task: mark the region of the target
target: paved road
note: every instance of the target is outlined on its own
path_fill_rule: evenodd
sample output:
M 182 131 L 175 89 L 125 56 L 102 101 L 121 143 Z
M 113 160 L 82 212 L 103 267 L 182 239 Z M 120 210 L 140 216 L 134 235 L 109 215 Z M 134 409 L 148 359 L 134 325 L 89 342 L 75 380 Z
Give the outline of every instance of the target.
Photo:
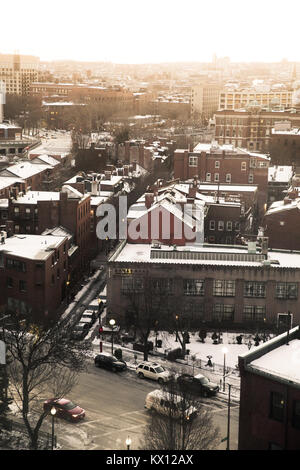
M 58 442 L 64 449 L 77 450 L 125 450 L 125 439 L 129 434 L 132 440 L 132 449 L 138 449 L 140 437 L 148 418 L 147 412 L 144 408 L 144 402 L 146 394 L 157 387 L 156 382 L 138 379 L 132 371 L 117 374 L 97 368 L 91 365 L 86 373 L 81 374 L 78 384 L 69 396 L 86 410 L 86 419 L 78 424 L 68 423 L 57 419 L 55 427 Z M 227 401 L 222 397 L 203 399 L 204 405 L 212 411 L 215 424 L 220 427 L 221 438 L 227 434 Z M 231 449 L 237 449 L 238 413 L 238 404 L 234 404 L 231 409 Z M 219 449 L 225 449 L 227 443 L 221 443 Z

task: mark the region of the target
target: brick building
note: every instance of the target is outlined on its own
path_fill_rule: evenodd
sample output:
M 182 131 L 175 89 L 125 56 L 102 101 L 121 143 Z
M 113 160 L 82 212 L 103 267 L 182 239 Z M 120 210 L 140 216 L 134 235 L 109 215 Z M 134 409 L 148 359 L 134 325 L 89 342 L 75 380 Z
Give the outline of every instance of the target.
M 262 249 L 251 243 L 247 247 L 239 246 L 225 246 L 205 244 L 201 246 L 176 246 L 163 245 L 159 247 L 153 244 L 131 244 L 124 242 L 123 246 L 108 260 L 108 273 L 107 296 L 110 312 L 122 323 L 131 305 L 128 294 L 143 292 L 144 279 L 152 279 L 163 288 L 169 286 L 164 292 L 173 300 L 175 295 L 179 313 L 184 315 L 198 329 L 203 322 L 215 328 L 241 327 L 263 328 L 265 327 L 276 328 L 279 313 L 289 311 L 293 313 L 296 325 L 300 320 L 300 300 L 299 293 L 300 271 L 300 252 L 293 253 L 276 250 L 267 251 L 265 240 L 262 241 Z
M 48 164 L 33 164 L 29 161 L 24 161 L 8 167 L 0 171 L 0 177 L 10 177 L 8 178 L 16 177 L 21 179 L 26 182 L 27 187 L 30 187 L 34 191 L 42 190 L 46 187 L 51 180 L 54 169 L 54 167 Z
M 46 229 L 50 229 L 61 225 L 74 235 L 74 243 L 79 248 L 78 265 L 78 269 L 84 269 L 88 264 L 89 260 L 90 238 L 90 195 L 81 193 L 68 185 L 63 185 L 61 192 L 28 191 L 24 194 L 20 194 L 15 198 L 9 199 L 8 212 L 8 220 L 13 222 L 13 233 L 18 234 L 42 234 Z
M 277 122 L 286 121 L 290 122 L 292 127 L 300 127 L 300 112 L 266 110 L 256 107 L 249 108 L 237 111 L 233 110 L 220 110 L 215 113 L 215 139 L 221 145 L 226 144 L 230 144 L 253 151 L 270 152 L 270 148 L 272 136 L 272 130 Z M 284 161 L 282 164 L 286 164 Z
M 24 315 L 30 312 L 37 319 L 42 320 L 46 317 L 55 317 L 57 310 L 65 296 L 68 271 L 68 249 L 66 237 L 56 237 L 33 235 L 16 235 L 2 240 L 0 247 L 0 280 L 1 284 L 0 305 L 2 312 L 12 310 Z
M 273 202 L 265 214 L 264 219 L 264 234 L 269 237 L 269 247 L 290 250 L 300 250 L 300 242 L 299 238 L 300 228 L 300 199 L 298 190 L 291 190 L 283 200 Z
M 239 425 L 239 450 L 300 450 L 300 369 L 299 365 L 300 345 L 300 336 L 299 325 L 291 330 L 272 339 L 239 357 L 239 366 L 241 379 Z
M 242 185 L 247 184 L 256 185 L 258 190 L 257 196 L 258 200 L 258 209 L 260 217 L 263 212 L 264 205 L 267 201 L 268 179 L 268 170 L 270 158 L 265 155 L 251 152 L 241 148 L 236 148 L 231 145 L 219 145 L 215 142 L 208 144 L 198 144 L 195 148 L 193 152 L 186 150 L 176 150 L 174 153 L 174 178 L 178 178 L 182 181 L 197 177 L 201 183 L 203 182 L 219 184 L 231 184 Z
M 282 165 L 287 165 L 300 166 L 300 127 L 292 127 L 290 121 L 283 121 L 285 122 L 275 124 L 272 130 L 270 142 L 270 151 L 272 158 L 273 164 Z

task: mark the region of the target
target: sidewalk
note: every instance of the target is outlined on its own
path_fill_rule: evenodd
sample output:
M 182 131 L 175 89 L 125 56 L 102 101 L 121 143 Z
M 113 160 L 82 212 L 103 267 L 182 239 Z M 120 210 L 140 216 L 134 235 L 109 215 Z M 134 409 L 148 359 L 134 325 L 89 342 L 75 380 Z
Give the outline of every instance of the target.
M 228 387 L 225 387 L 225 391 L 223 391 L 223 367 L 216 367 L 214 371 L 206 367 L 199 367 L 195 363 L 193 364 L 189 356 L 186 356 L 185 360 L 168 361 L 165 357 L 163 353 L 158 352 L 153 354 L 149 354 L 149 361 L 161 363 L 161 365 L 179 375 L 183 373 L 194 374 L 202 374 L 209 378 L 213 382 L 217 383 L 220 387 L 219 394 L 225 397 L 228 397 Z M 114 349 L 121 349 L 123 358 L 126 362 L 129 370 L 134 372 L 138 363 L 143 360 L 143 352 L 135 351 L 132 349 L 114 342 Z M 225 383 L 231 385 L 231 396 L 233 401 L 239 402 L 240 392 L 240 379 L 238 373 L 234 375 L 230 373 L 225 379 Z M 96 336 L 92 341 L 93 350 L 91 352 L 91 356 L 95 356 L 100 350 L 100 339 Z M 111 342 L 107 341 L 102 341 L 102 351 L 111 352 Z M 98 324 L 96 329 L 98 332 Z

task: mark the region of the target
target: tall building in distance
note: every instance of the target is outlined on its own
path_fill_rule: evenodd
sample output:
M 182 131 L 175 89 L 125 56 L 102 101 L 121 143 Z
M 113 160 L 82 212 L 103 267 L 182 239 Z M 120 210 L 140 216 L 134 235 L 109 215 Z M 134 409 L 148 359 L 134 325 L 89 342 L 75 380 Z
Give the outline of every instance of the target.
M 40 61 L 38 57 L 26 55 L 12 54 L 0 54 L 0 82 L 4 82 L 7 95 L 8 94 L 21 95 L 28 95 L 30 84 L 38 80 L 38 70 Z
M 218 110 L 219 104 L 220 86 L 213 84 L 201 84 L 199 85 L 194 85 L 191 90 L 191 99 L 190 103 L 191 115 L 195 116 L 196 114 L 201 115 L 205 118 L 209 118 Z

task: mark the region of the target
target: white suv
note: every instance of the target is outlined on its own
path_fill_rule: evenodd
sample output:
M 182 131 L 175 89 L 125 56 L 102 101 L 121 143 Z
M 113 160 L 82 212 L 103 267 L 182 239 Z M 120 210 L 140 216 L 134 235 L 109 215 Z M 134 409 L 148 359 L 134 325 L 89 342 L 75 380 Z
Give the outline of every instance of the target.
M 154 362 L 148 362 L 144 361 L 139 364 L 136 369 L 136 372 L 139 378 L 148 378 L 156 381 L 161 384 L 170 381 L 173 376 L 173 374 L 172 374 L 159 364 Z

